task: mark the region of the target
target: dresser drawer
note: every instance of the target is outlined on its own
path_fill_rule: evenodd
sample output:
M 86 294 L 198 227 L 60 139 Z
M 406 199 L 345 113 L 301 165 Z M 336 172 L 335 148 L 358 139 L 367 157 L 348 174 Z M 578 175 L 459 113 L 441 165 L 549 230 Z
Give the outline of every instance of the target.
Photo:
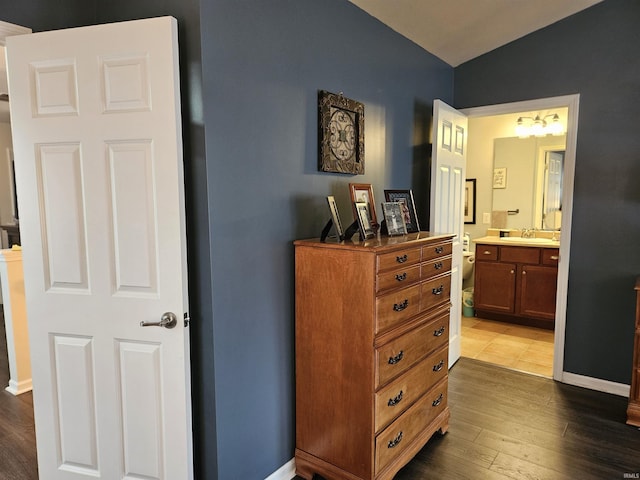
M 444 347 L 432 354 L 409 370 L 403 375 L 376 393 L 375 398 L 375 431 L 377 432 L 386 426 L 411 405 L 436 383 L 446 376 L 448 368 L 448 348 Z
M 483 260 L 492 261 L 496 261 L 498 258 L 498 246 L 494 245 L 488 245 L 480 244 L 476 246 L 476 251 L 475 255 L 476 261 L 485 261 Z
M 421 250 L 417 247 L 416 249 L 402 250 L 391 253 L 379 255 L 377 258 L 377 271 L 380 272 L 407 266 L 419 263 L 421 260 Z
M 449 255 L 448 257 L 440 258 L 429 262 L 425 262 L 421 264 L 421 278 L 424 280 L 443 273 L 447 272 L 451 270 L 452 259 Z
M 442 244 L 438 244 L 426 246 L 422 247 L 422 261 L 434 259 L 444 256 L 451 255 L 452 251 L 452 244 L 449 242 Z
M 443 276 L 434 278 L 434 279 L 426 281 L 421 284 L 421 311 L 424 311 L 444 302 L 448 302 L 450 298 L 451 275 L 448 274 Z
M 377 274 L 376 291 L 379 292 L 405 286 L 417 282 L 420 278 L 420 273 L 421 269 L 420 265 L 414 265 L 406 268 L 402 268 L 398 270 L 392 271 L 385 273 Z
M 540 249 L 533 247 L 501 247 L 500 252 L 500 261 L 503 262 L 538 264 L 540 261 Z
M 448 310 L 431 321 L 422 325 L 376 349 L 376 388 L 403 373 L 432 350 L 448 343 L 449 331 L 449 314 Z
M 375 471 L 377 475 L 390 462 L 408 448 L 435 418 L 446 409 L 447 401 L 447 377 L 428 392 L 394 422 L 376 437 L 375 462 Z
M 375 334 L 380 333 L 400 324 L 407 319 L 419 313 L 420 309 L 420 285 L 414 285 L 414 286 L 379 297 L 376 300 Z

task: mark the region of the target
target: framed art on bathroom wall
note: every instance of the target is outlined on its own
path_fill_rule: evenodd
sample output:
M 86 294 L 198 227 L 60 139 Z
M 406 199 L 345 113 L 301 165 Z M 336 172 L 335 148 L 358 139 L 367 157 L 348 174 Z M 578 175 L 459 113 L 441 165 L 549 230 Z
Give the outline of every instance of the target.
M 464 204 L 464 224 L 476 224 L 476 179 L 466 179 L 465 185 Z

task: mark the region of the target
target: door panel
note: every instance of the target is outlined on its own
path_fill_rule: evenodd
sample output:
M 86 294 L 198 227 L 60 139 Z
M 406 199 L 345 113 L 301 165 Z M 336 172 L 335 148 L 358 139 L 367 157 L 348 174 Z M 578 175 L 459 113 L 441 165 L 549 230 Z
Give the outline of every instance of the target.
M 432 164 L 432 174 L 430 216 L 430 231 L 434 233 L 454 233 L 452 252 L 451 283 L 450 346 L 449 351 L 449 367 L 453 366 L 460 356 L 462 268 L 462 252 L 464 191 L 466 158 L 467 122 L 466 116 L 439 100 L 434 100 Z
M 177 25 L 174 18 L 162 18 L 47 32 L 7 38 L 7 50 L 16 171 L 34 385 L 34 406 L 40 479 L 106 478 L 192 479 L 188 330 L 182 320 L 187 304 L 184 196 L 177 54 Z M 143 327 L 140 322 L 158 322 L 165 312 L 174 312 L 179 320 L 175 328 Z

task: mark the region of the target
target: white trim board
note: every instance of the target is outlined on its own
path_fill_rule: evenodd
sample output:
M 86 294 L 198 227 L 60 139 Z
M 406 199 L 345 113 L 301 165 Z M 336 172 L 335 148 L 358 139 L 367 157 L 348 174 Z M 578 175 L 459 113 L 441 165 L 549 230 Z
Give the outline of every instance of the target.
M 459 110 L 470 118 L 491 116 L 510 113 L 515 113 L 564 107 L 568 109 L 563 189 L 562 201 L 563 207 L 560 247 L 560 261 L 558 267 L 558 276 L 554 344 L 554 356 L 553 379 L 563 382 L 564 366 L 564 354 L 568 284 L 571 235 L 571 225 L 577 138 L 579 102 L 580 94 L 569 95 L 485 106 L 468 108 Z
M 296 476 L 295 471 L 295 460 L 293 457 L 291 460 L 276 471 L 264 480 L 292 480 Z
M 630 385 L 622 384 L 600 379 L 567 372 L 563 372 L 560 381 L 563 383 L 593 390 L 625 397 L 629 397 L 630 389 Z

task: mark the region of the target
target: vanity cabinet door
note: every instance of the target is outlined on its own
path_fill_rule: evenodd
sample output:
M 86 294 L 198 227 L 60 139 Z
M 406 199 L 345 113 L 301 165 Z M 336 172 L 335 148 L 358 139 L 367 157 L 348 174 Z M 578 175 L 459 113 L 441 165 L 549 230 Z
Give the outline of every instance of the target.
M 537 265 L 524 265 L 520 267 L 519 275 L 521 283 L 519 297 L 519 313 L 524 316 L 550 320 L 555 320 L 557 268 L 553 267 Z
M 516 285 L 516 264 L 492 262 L 485 262 L 477 261 L 476 266 L 474 294 L 474 304 L 476 309 L 485 310 L 489 310 L 502 313 L 514 313 Z

